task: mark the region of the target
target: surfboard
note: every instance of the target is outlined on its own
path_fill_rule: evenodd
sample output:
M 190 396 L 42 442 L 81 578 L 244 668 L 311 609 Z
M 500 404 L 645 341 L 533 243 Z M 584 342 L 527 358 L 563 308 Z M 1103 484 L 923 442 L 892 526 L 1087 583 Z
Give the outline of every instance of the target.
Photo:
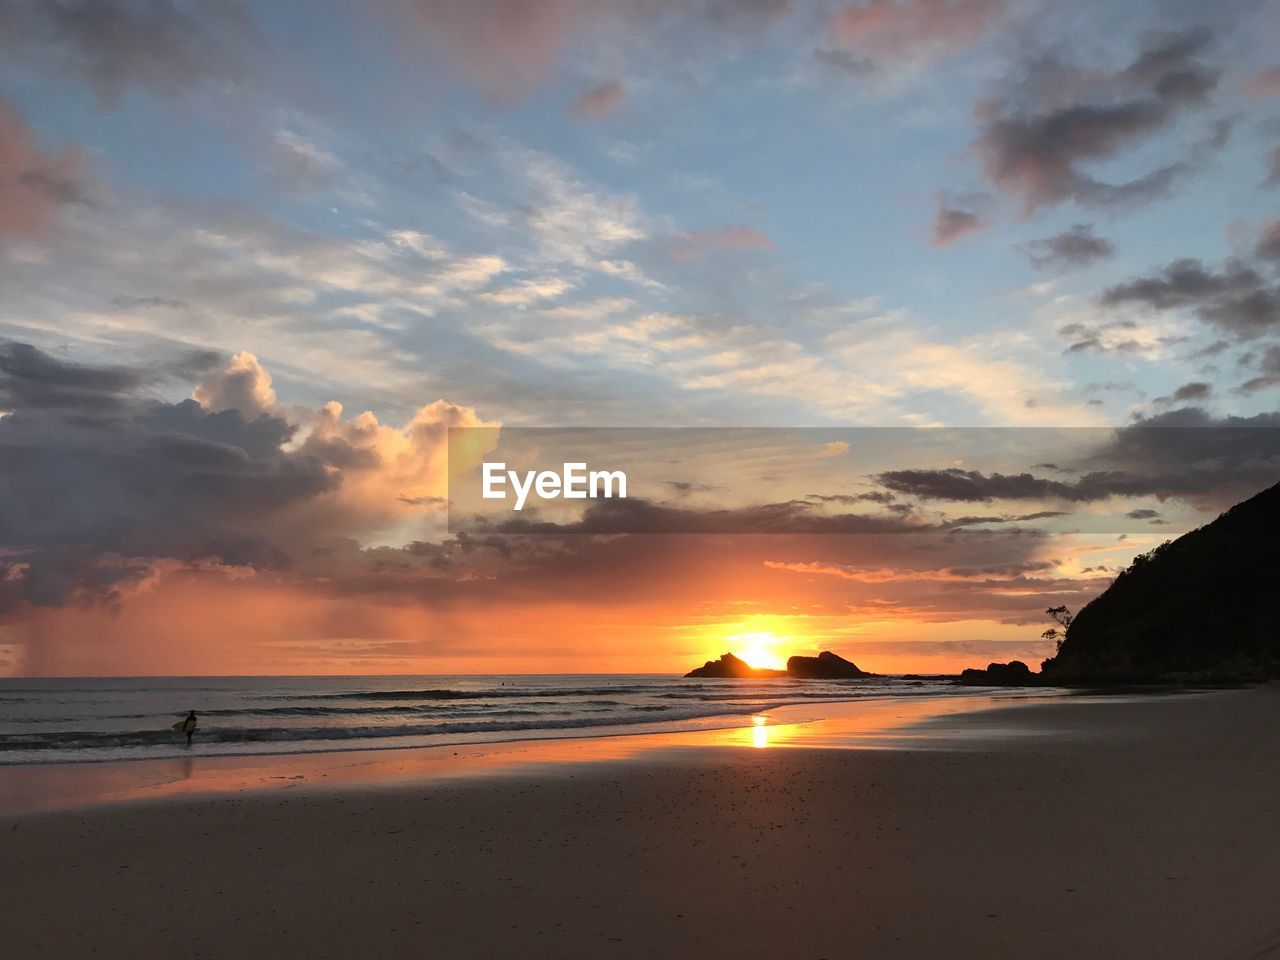
M 184 732 L 183 728 L 185 724 L 185 720 L 180 720 L 172 725 L 172 730 L 179 732 Z

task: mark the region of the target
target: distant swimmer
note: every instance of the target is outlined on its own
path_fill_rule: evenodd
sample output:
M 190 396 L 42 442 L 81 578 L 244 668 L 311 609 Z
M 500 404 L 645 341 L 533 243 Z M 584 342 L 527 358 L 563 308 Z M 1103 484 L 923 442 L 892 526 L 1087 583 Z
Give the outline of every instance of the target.
M 197 715 L 193 709 L 185 719 L 173 725 L 173 729 L 186 735 L 188 746 L 191 745 L 193 736 L 198 724 Z

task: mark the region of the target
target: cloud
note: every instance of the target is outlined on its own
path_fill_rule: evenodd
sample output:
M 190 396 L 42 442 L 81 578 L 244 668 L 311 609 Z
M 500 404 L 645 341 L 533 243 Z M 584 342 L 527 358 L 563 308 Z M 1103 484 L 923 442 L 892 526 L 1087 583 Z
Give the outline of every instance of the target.
M 740 224 L 728 224 L 722 226 L 690 231 L 677 237 L 670 251 L 671 257 L 680 263 L 723 251 L 772 250 L 773 244 L 769 237 L 755 228 Z
M 1095 234 L 1091 224 L 1076 224 L 1065 232 L 1028 242 L 1021 249 L 1034 265 L 1041 268 L 1062 269 L 1080 268 L 1115 255 L 1115 247 L 1111 242 Z
M 87 413 L 114 409 L 120 405 L 122 396 L 140 388 L 145 381 L 143 372 L 127 367 L 88 367 L 62 362 L 28 344 L 8 342 L 0 345 L 0 407 L 12 413 L 18 410 L 52 410 Z
M 1280 64 L 1259 71 L 1251 75 L 1247 80 L 1245 84 L 1247 92 L 1256 97 L 1267 97 L 1280 95 Z
M 1275 218 L 1262 229 L 1255 247 L 1255 255 L 1261 259 L 1273 261 L 1280 266 L 1280 218 Z
M 1088 503 L 1115 498 L 1144 496 L 1185 500 L 1197 505 L 1222 508 L 1273 484 L 1280 473 L 1280 413 L 1216 419 L 1197 407 L 1184 407 L 1114 430 L 1108 440 L 1078 459 L 1069 469 L 1079 475 L 1071 479 L 1049 479 L 1029 473 L 1007 474 L 960 468 L 890 470 L 875 478 L 887 491 L 924 500 L 971 503 L 997 500 Z
M 277 400 L 270 376 L 253 354 L 242 352 L 235 354 L 224 366 L 210 372 L 193 390 L 192 396 L 202 407 L 216 413 L 235 409 L 249 421 L 274 410 Z
M 1077 484 L 1082 493 L 1092 491 L 1112 496 L 1153 495 L 1160 499 L 1180 499 L 1206 510 L 1221 510 L 1275 483 L 1280 473 L 1280 413 L 1264 413 L 1251 416 L 1215 416 L 1197 406 L 1188 406 L 1145 418 L 1111 433 L 1110 439 L 1075 465 L 1083 474 Z
M 956 502 L 988 502 L 994 500 L 1063 499 L 1077 499 L 1076 491 L 1071 484 L 1036 477 L 1029 473 L 1006 475 L 998 473 L 985 474 L 979 471 L 953 467 L 944 469 L 909 469 L 889 471 L 879 474 L 876 479 L 888 490 L 926 500 L 936 500 Z
M 933 62 L 967 51 L 988 32 L 1005 12 L 1008 0 L 870 0 L 865 3 L 848 6 L 832 14 L 826 30 L 831 48 L 817 52 L 827 62 L 858 64 L 861 71 Z
M 85 175 L 83 153 L 73 146 L 61 154 L 44 153 L 37 144 L 35 134 L 25 123 L 14 105 L 0 95 L 0 239 L 7 235 L 40 233 L 50 227 L 57 212 L 63 205 L 93 202 Z
M 1239 387 L 1240 393 L 1251 394 L 1273 388 L 1280 387 L 1280 345 L 1269 346 L 1257 364 L 1259 375 L 1248 380 Z
M 1267 155 L 1267 160 L 1268 176 L 1264 182 L 1264 186 L 1280 186 L 1280 146 L 1270 149 Z
M 330 185 L 343 170 L 343 165 L 337 156 L 293 130 L 279 129 L 271 132 L 266 136 L 265 149 L 273 182 L 282 190 L 298 193 L 314 192 Z
M 104 106 L 115 106 L 130 88 L 137 87 L 159 96 L 174 97 L 204 83 L 232 88 L 244 85 L 250 72 L 248 52 L 259 40 L 251 17 L 244 5 L 236 0 L 206 4 L 192 0 L 93 0 L 89 2 L 51 2 L 47 0 L 9 0 L 0 7 L 0 39 L 0 47 L 8 57 L 58 73 L 76 75 L 88 83 Z
M 405 44 L 426 46 L 451 64 L 462 77 L 494 99 L 506 103 L 519 102 L 547 80 L 568 50 L 577 42 L 603 36 L 618 56 L 625 55 L 629 42 L 668 29 L 679 39 L 693 31 L 707 31 L 713 36 L 752 36 L 791 10 L 791 0 L 543 0 L 385 0 L 379 5 L 409 30 L 398 30 L 398 36 Z
M 933 243 L 937 246 L 948 246 L 964 236 L 980 231 L 988 226 L 986 212 L 990 198 L 983 195 L 970 195 L 954 197 L 940 191 L 935 194 L 935 213 L 932 226 Z
M 775 561 L 765 561 L 765 567 L 796 573 L 822 575 L 869 584 L 882 584 L 924 581 L 937 583 L 1009 581 L 1023 581 L 1027 574 L 1049 571 L 1056 565 L 1051 561 L 1041 560 L 999 565 L 973 566 L 958 566 L 904 571 L 889 567 L 871 567 L 846 564 L 814 562 L 802 563 L 783 563 Z
M 1191 160 L 1179 160 L 1122 182 L 1103 181 L 1088 171 L 1091 164 L 1111 160 L 1169 128 L 1180 115 L 1203 104 L 1218 82 L 1219 72 L 1199 59 L 1210 43 L 1207 33 L 1197 31 L 1159 36 L 1150 40 L 1128 65 L 1113 71 L 1080 68 L 1046 56 L 1025 65 L 1024 76 L 1006 80 L 1007 92 L 976 107 L 981 132 L 974 145 L 990 182 L 1018 202 L 1026 215 L 1070 201 L 1101 208 L 1146 202 L 1167 192 L 1192 167 Z
M 1187 308 L 1206 324 L 1239 340 L 1250 340 L 1270 332 L 1280 325 L 1280 285 L 1266 278 L 1255 268 L 1239 260 L 1229 260 L 1219 269 L 1208 268 L 1200 260 L 1184 258 L 1173 262 L 1155 274 L 1109 287 L 1100 295 L 1099 302 L 1104 306 L 1134 305 L 1157 311 Z
M 613 115 L 628 98 L 628 91 L 621 81 L 614 80 L 584 91 L 576 98 L 570 108 L 571 114 L 577 118 L 587 120 L 603 120 Z
M 1176 389 L 1171 398 L 1176 402 L 1199 401 L 1208 399 L 1212 392 L 1212 388 L 1210 384 L 1203 382 L 1192 382 L 1183 385 Z
M 199 565 L 266 571 L 302 570 L 335 544 L 355 540 L 368 543 L 387 533 L 404 539 L 434 511 L 445 488 L 446 432 L 449 426 L 488 426 L 473 411 L 440 401 L 421 407 L 402 428 L 382 426 L 370 412 L 345 421 L 339 404 L 326 404 L 305 423 L 293 423 L 275 405 L 269 377 L 251 354 L 237 354 L 208 376 L 194 391 L 199 398 L 172 403 L 148 397 L 146 388 L 172 378 L 177 368 L 75 365 L 25 344 L 9 343 L 0 348 L 0 404 L 8 413 L 0 422 L 0 538 L 11 561 L 23 564 L 19 588 L 7 587 L 10 603 L 40 605 L 113 600 L 159 572 Z
M 894 534 L 927 532 L 927 526 L 898 516 L 869 514 L 829 514 L 818 509 L 816 504 L 805 499 L 730 508 L 689 509 L 651 501 L 632 496 L 625 499 L 593 501 L 578 519 L 564 522 L 521 517 L 492 523 L 484 518 L 475 518 L 475 532 L 484 533 L 559 535 L 683 534 Z

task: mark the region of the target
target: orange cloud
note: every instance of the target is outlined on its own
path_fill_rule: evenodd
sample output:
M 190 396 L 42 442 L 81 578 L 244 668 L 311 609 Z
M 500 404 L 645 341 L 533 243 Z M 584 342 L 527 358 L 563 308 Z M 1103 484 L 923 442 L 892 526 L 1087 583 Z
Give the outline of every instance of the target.
M 401 32 L 401 40 L 425 45 L 449 62 L 466 80 L 501 102 L 518 102 L 545 81 L 572 43 L 595 32 L 606 32 L 616 50 L 637 36 L 647 37 L 673 24 L 683 31 L 695 26 L 726 34 L 748 34 L 786 14 L 792 0 L 733 0 L 721 3 L 705 3 L 700 0 L 387 0 L 386 7 L 411 29 Z
M 831 17 L 830 29 L 837 44 L 877 60 L 932 60 L 962 52 L 976 43 L 1004 12 L 1008 0 L 870 0 L 870 2 L 840 10 Z
M 49 227 L 59 207 L 71 202 L 86 202 L 82 154 L 77 148 L 70 148 L 61 154 L 50 154 L 40 150 L 33 132 L 24 122 L 14 105 L 0 95 L 0 235 L 34 233 L 42 231 Z

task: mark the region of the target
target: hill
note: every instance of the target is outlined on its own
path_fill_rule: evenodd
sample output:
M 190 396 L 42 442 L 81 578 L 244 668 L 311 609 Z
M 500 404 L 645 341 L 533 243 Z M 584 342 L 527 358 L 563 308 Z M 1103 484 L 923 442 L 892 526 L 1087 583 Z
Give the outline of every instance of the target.
M 1041 665 L 1044 682 L 1099 682 L 1280 677 L 1280 488 L 1278 484 L 1228 510 L 1211 523 L 1136 558 L 1106 591 L 1083 608 L 1075 618 L 1058 653 Z

